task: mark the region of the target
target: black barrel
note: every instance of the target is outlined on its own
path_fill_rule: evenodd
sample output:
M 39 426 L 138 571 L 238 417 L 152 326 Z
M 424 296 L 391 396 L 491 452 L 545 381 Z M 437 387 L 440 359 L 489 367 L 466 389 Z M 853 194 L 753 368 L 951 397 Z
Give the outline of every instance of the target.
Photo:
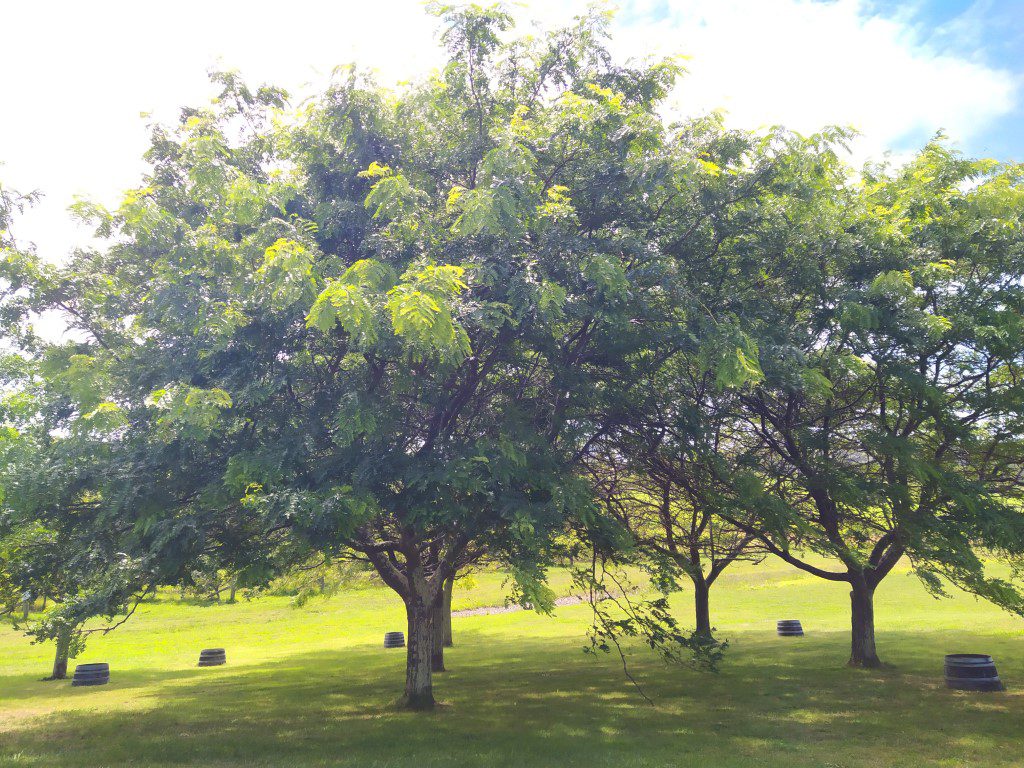
M 384 648 L 400 648 L 405 646 L 404 632 L 386 632 L 384 638 Z
M 1006 689 L 999 678 L 992 656 L 981 654 L 951 654 L 945 656 L 945 679 L 947 687 L 953 689 L 977 691 L 1000 691 Z
M 800 620 L 779 620 L 777 623 L 777 634 L 780 636 L 802 636 L 804 634 Z
M 91 686 L 107 684 L 110 678 L 109 669 L 109 664 L 105 663 L 87 663 L 77 665 L 72 680 L 72 686 Z
M 202 667 L 224 665 L 226 662 L 226 654 L 224 648 L 214 648 L 212 649 L 205 649 L 201 651 L 198 666 Z

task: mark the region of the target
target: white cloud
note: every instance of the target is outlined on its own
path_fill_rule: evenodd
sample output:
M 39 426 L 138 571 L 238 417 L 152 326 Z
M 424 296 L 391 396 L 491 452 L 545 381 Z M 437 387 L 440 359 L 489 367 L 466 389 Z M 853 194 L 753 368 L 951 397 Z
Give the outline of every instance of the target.
M 378 70 L 381 81 L 392 82 L 434 67 L 442 60 L 436 45 L 434 20 L 425 14 L 421 3 L 404 0 L 376 0 L 372 3 L 296 1 L 291 2 L 192 0 L 158 3 L 117 0 L 103 3 L 59 2 L 11 3 L 5 6 L 0 42 L 0 69 L 4 98 L 4 117 L 0 121 L 0 179 L 22 190 L 39 188 L 47 195 L 43 204 L 20 223 L 19 234 L 36 241 L 43 253 L 58 259 L 83 237 L 68 221 L 64 210 L 75 194 L 86 194 L 106 203 L 116 202 L 121 191 L 134 184 L 145 167 L 140 158 L 147 145 L 145 111 L 162 121 L 175 120 L 179 106 L 204 104 L 212 94 L 206 72 L 219 66 L 240 69 L 249 82 L 271 82 L 301 93 L 325 82 L 334 66 L 355 61 Z
M 889 19 L 867 13 L 867 4 L 858 0 L 815 2 L 807 0 L 699 0 L 671 4 L 667 19 L 652 25 L 651 14 L 660 5 L 641 2 L 631 6 L 639 22 L 626 26 L 618 41 L 629 51 L 680 52 L 690 55 L 689 73 L 677 93 L 678 108 L 690 114 L 723 107 L 734 124 L 751 127 L 781 123 L 801 132 L 811 132 L 827 124 L 850 125 L 863 133 L 857 154 L 878 155 L 909 137 L 919 139 L 944 128 L 953 139 L 968 140 L 994 119 L 1013 109 L 1016 83 L 1010 73 L 989 68 L 974 60 L 937 53 L 922 44 L 905 19 Z
M 36 241 L 44 254 L 58 259 L 85 236 L 70 225 L 63 209 L 80 192 L 110 203 L 139 177 L 147 137 L 141 111 L 169 121 L 181 105 L 202 103 L 211 95 L 205 72 L 218 63 L 241 70 L 250 81 L 269 81 L 301 93 L 324 81 L 334 65 L 355 61 L 376 69 L 384 83 L 417 77 L 440 64 L 435 22 L 417 0 L 378 0 L 374 2 L 181 0 L 161 4 L 119 0 L 101 3 L 49 2 L 7 4 L 0 40 L 0 70 L 3 74 L 4 114 L 0 125 L 0 179 L 22 189 L 41 188 L 47 201 L 21 223 L 19 235 Z M 922 44 L 906 21 L 871 16 L 860 0 L 694 0 L 685 3 L 636 0 L 620 9 L 613 48 L 623 56 L 688 54 L 690 72 L 675 95 L 679 110 L 691 114 L 724 107 L 734 124 L 751 127 L 781 122 L 805 133 L 827 124 L 854 125 L 865 134 L 857 153 L 877 155 L 909 135 L 926 135 L 941 127 L 958 139 L 968 139 L 1014 106 L 1015 84 L 1011 75 L 966 58 L 937 53 Z M 517 16 L 556 24 L 585 9 L 586 3 L 553 0 L 512 6 Z

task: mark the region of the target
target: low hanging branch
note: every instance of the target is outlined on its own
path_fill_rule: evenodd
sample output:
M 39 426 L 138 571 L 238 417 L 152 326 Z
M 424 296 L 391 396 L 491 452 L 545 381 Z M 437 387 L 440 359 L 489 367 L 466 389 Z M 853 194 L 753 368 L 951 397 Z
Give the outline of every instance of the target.
M 684 664 L 707 671 L 716 671 L 728 644 L 694 632 L 688 633 L 680 627 L 670 611 L 667 599 L 663 596 L 651 600 L 630 598 L 637 591 L 624 574 L 617 574 L 609 568 L 609 560 L 594 549 L 588 567 L 573 569 L 573 583 L 585 595 L 592 612 L 592 623 L 587 632 L 589 643 L 583 651 L 591 654 L 616 652 L 621 662 L 624 675 L 649 704 L 655 704 L 631 672 L 623 643 L 638 637 L 667 663 Z

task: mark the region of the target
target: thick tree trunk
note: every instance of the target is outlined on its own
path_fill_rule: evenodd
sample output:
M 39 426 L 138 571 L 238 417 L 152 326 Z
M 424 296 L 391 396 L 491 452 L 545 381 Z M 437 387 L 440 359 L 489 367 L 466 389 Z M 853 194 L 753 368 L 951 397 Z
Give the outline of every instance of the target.
M 443 630 L 443 646 L 448 647 L 453 647 L 452 621 L 452 600 L 455 577 L 453 576 L 444 581 L 443 590 L 443 608 L 442 612 Z
M 704 578 L 693 578 L 695 593 L 695 604 L 696 634 L 702 637 L 710 639 L 712 637 L 709 600 L 710 586 Z
M 402 704 L 409 709 L 428 709 L 434 706 L 432 687 L 433 612 L 433 607 L 414 592 L 405 598 L 407 613 L 408 627 L 406 681 Z
M 850 666 L 872 668 L 881 666 L 875 643 L 873 602 L 875 586 L 869 584 L 862 574 L 856 574 L 851 581 L 851 621 L 852 629 Z
M 431 670 L 436 673 L 445 671 L 444 654 L 444 624 L 445 604 L 442 591 L 432 609 L 432 637 Z
M 234 578 L 231 583 L 230 592 L 228 602 L 232 604 L 236 602 L 237 578 Z
M 429 562 L 430 569 L 424 566 L 422 548 L 411 531 L 403 529 L 401 553 L 405 561 L 404 567 L 399 567 L 376 547 L 369 548 L 364 552 L 386 584 L 402 596 L 407 614 L 406 685 L 401 705 L 409 709 L 423 710 L 434 707 L 432 672 L 434 640 L 434 618 L 438 606 L 443 605 L 443 579 L 448 572 L 444 563 L 437 560 Z
M 32 604 L 32 598 L 24 598 L 22 602 L 23 616 L 23 620 L 27 621 L 28 620 Z
M 70 638 L 65 632 L 57 635 L 55 657 L 52 671 L 51 680 L 61 680 L 66 679 L 69 656 L 70 642 Z

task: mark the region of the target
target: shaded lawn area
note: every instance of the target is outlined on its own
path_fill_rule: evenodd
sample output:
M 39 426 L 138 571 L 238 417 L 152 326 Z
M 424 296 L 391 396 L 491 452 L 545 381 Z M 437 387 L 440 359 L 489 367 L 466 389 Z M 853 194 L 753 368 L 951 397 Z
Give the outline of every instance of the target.
M 384 590 L 362 589 L 294 611 L 279 597 L 206 608 L 166 602 L 145 607 L 146 612 L 116 633 L 92 643 L 81 661 L 106 660 L 112 664 L 111 684 L 94 690 L 44 682 L 50 648 L 31 646 L 7 628 L 0 630 L 0 766 L 180 765 L 185 766 L 839 766 L 1020 766 L 1024 742 L 1024 623 L 962 595 L 937 603 L 912 579 L 894 575 L 879 594 L 880 650 L 890 667 L 870 672 L 847 669 L 846 598 L 843 588 L 767 564 L 730 573 L 713 597 L 717 626 L 731 644 L 721 673 L 711 674 L 665 665 L 636 648 L 630 667 L 656 705 L 647 705 L 623 676 L 617 658 L 592 658 L 581 653 L 588 611 L 582 606 L 562 608 L 553 619 L 525 612 L 456 619 L 456 647 L 448 653 L 449 672 L 437 677 L 435 693 L 445 705 L 428 715 L 393 710 L 402 683 L 403 653 L 380 648 L 383 631 L 401 627 L 401 605 Z M 1010 690 L 1000 694 L 972 694 L 943 688 L 942 654 L 966 650 L 992 653 Z M 224 644 L 228 649 L 228 667 L 194 668 L 200 648 Z M 805 638 L 776 638 L 775 618 L 801 618 L 808 633 Z M 493 599 L 497 576 L 484 574 L 461 600 Z M 680 617 L 688 617 L 688 597 L 673 598 Z

